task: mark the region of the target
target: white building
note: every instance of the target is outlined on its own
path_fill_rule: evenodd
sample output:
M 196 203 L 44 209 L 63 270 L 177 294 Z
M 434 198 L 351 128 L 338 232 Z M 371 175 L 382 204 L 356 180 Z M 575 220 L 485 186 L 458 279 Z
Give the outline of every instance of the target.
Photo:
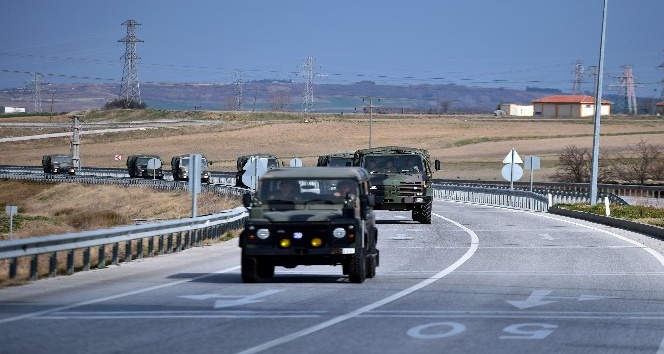
M 533 116 L 534 112 L 534 105 L 524 105 L 509 103 L 500 104 L 500 110 L 504 111 L 507 115 L 512 116 Z
M 0 106 L 0 114 L 13 113 L 25 113 L 26 111 L 26 109 L 22 107 L 8 107 Z
M 595 102 L 594 97 L 583 95 L 553 95 L 538 99 L 533 101 L 534 109 L 534 115 L 543 117 L 570 118 L 591 117 L 595 115 Z M 600 115 L 605 116 L 610 114 L 611 102 L 603 99 L 601 103 Z

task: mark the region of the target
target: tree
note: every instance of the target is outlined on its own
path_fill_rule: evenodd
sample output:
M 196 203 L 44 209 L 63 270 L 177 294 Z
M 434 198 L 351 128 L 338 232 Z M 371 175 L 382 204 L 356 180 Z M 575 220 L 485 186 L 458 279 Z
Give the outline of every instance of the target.
M 567 145 L 558 155 L 559 163 L 555 173 L 549 177 L 559 182 L 582 183 L 589 182 L 592 169 L 592 154 L 590 149 L 578 147 L 574 145 Z M 602 153 L 600 150 L 600 157 L 598 163 L 598 180 L 603 181 L 607 180 L 606 158 L 602 158 Z
M 112 101 L 105 104 L 103 109 L 107 110 L 114 109 L 143 109 L 148 106 L 143 102 L 137 102 L 129 100 L 123 98 L 121 99 L 116 99 Z
M 628 145 L 626 153 L 615 153 L 611 161 L 611 165 L 610 172 L 612 177 L 617 180 L 641 184 L 645 184 L 650 180 L 664 180 L 664 152 L 663 147 L 641 140 L 635 145 Z

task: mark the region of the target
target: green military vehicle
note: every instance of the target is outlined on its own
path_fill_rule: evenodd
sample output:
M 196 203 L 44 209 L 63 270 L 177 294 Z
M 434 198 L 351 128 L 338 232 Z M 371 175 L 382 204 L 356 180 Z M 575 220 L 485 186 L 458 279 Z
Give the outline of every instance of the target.
M 364 167 L 370 174 L 371 193 L 375 195 L 375 210 L 412 211 L 412 220 L 425 224 L 431 224 L 433 192 L 431 187 L 433 170 L 440 170 L 440 161 L 435 159 L 433 167 L 428 151 L 416 148 L 393 146 L 387 146 L 357 150 L 354 155 L 354 166 Z
M 353 160 L 354 152 L 340 152 L 336 153 L 333 153 L 325 155 L 318 156 L 317 167 L 345 167 L 353 165 Z
M 241 264 L 241 275 L 244 282 L 252 283 L 262 279 L 268 279 L 274 276 L 275 266 L 293 268 L 299 265 L 341 265 L 343 275 L 347 275 L 352 283 L 362 283 L 367 278 L 374 278 L 379 261 L 379 251 L 377 247 L 377 231 L 373 212 L 374 196 L 369 193 L 369 176 L 365 169 L 353 167 L 327 169 L 316 167 L 295 168 L 279 168 L 267 171 L 258 182 L 255 194 L 247 193 L 243 196 L 243 205 L 249 209 L 249 215 L 239 238 L 239 245 L 242 249 Z
M 73 175 L 76 172 L 72 156 L 64 154 L 53 154 L 49 155 L 44 155 L 42 158 L 42 166 L 45 173 L 65 173 Z
M 174 181 L 187 181 L 189 178 L 189 171 L 190 155 L 181 155 L 172 157 L 171 162 L 171 170 Z M 208 169 L 209 163 L 205 156 L 201 156 L 201 166 L 200 170 L 201 176 L 201 182 L 206 183 L 210 182 L 211 175 Z
M 242 181 L 242 177 L 245 172 L 245 166 L 248 161 L 253 157 L 258 158 L 267 158 L 268 160 L 267 164 L 268 170 L 278 167 L 282 165 L 279 159 L 274 155 L 262 153 L 258 153 L 256 154 L 252 154 L 241 156 L 237 158 L 236 187 L 249 188 Z
M 135 178 L 163 179 L 163 163 L 160 157 L 156 155 L 129 155 L 126 163 L 129 177 Z M 154 161 L 157 160 L 157 163 L 151 167 L 149 165 L 150 161 Z

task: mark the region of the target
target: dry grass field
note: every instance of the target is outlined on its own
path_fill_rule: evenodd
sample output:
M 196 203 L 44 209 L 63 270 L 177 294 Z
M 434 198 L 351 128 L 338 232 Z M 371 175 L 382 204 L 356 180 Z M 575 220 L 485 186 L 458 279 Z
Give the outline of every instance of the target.
M 462 179 L 503 180 L 500 174 L 503 159 L 513 147 L 522 158 L 528 155 L 541 156 L 543 169 L 535 172 L 535 180 L 547 182 L 557 163 L 557 154 L 567 145 L 591 148 L 594 124 L 591 118 L 571 120 L 520 118 L 498 118 L 490 116 L 396 116 L 374 115 L 371 124 L 367 114 L 326 115 L 276 114 L 237 112 L 157 112 L 148 110 L 144 112 L 87 113 L 82 115 L 83 131 L 81 149 L 82 165 L 87 166 L 125 168 L 125 156 L 135 153 L 159 154 L 167 165 L 172 156 L 191 153 L 204 153 L 213 163 L 210 169 L 218 171 L 234 171 L 237 156 L 259 152 L 272 153 L 287 161 L 294 157 L 302 158 L 304 165 L 315 165 L 317 156 L 331 152 L 353 150 L 369 146 L 369 129 L 371 125 L 372 146 L 401 145 L 428 149 L 432 156 L 442 161 L 443 169 L 435 174 L 435 178 Z M 664 141 L 664 119 L 653 117 L 649 119 L 622 116 L 602 118 L 600 148 L 612 151 L 623 151 L 642 140 L 656 144 Z M 68 153 L 70 137 L 0 143 L 0 164 L 19 165 L 39 165 L 41 156 L 48 153 Z M 100 123 L 110 124 L 121 122 L 126 125 L 136 121 L 135 127 L 144 129 L 128 132 L 85 135 L 86 130 L 100 129 Z M 0 127 L 0 137 L 50 133 L 55 128 L 36 127 L 32 128 Z M 18 121 L 71 123 L 69 116 L 3 119 L 0 122 Z M 124 156 L 122 161 L 114 161 L 115 154 Z

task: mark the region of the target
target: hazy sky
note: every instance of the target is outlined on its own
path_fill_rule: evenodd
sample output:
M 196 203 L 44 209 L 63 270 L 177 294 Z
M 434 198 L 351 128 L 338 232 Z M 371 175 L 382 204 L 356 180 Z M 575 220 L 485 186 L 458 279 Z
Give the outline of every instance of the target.
M 51 83 L 119 83 L 122 79 L 124 44 L 117 41 L 126 36 L 125 20 L 132 19 L 138 22 L 136 37 L 144 41 L 136 46 L 141 59 L 138 69 L 140 82 L 190 82 L 227 83 L 235 81 L 236 70 L 243 70 L 245 81 L 261 79 L 302 79 L 292 73 L 304 71 L 304 61 L 309 55 L 315 59 L 315 83 L 351 83 L 367 79 L 380 83 L 415 84 L 461 84 L 471 86 L 523 88 L 527 86 L 559 88 L 571 92 L 576 60 L 582 61 L 587 73 L 582 89 L 593 91 L 592 66 L 598 66 L 603 0 L 353 0 L 186 0 L 3 0 L 3 15 L 0 24 L 0 88 L 20 87 L 31 80 L 30 72 L 42 72 Z M 631 65 L 639 96 L 660 96 L 664 87 L 664 51 L 664 0 L 609 0 L 605 48 L 605 93 L 618 92 L 618 84 L 625 65 Z

